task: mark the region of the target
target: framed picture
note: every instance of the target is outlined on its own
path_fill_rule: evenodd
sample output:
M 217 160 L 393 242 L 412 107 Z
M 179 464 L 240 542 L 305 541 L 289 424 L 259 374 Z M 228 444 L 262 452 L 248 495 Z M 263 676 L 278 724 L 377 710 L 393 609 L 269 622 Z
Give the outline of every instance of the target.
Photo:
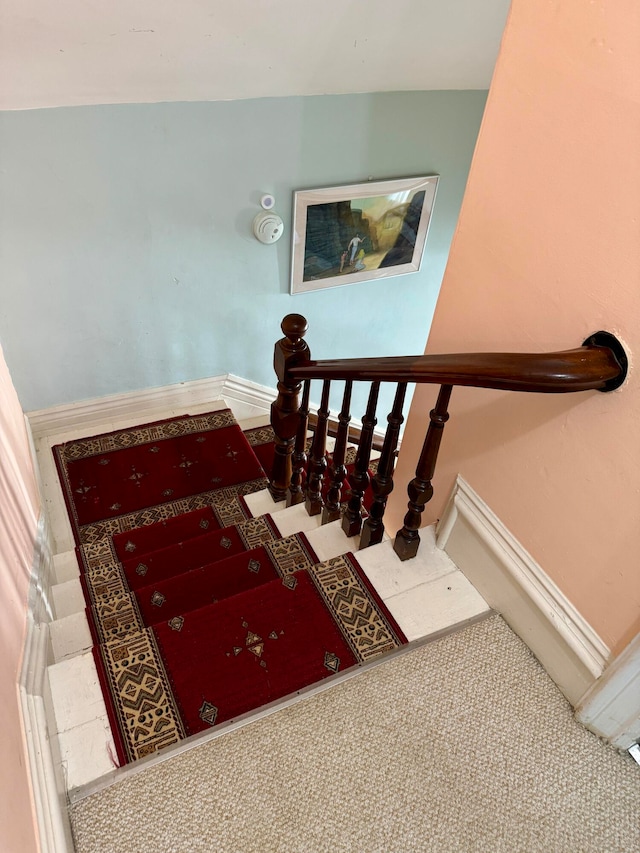
M 295 294 L 419 271 L 438 184 L 438 175 L 400 179 L 295 192 L 293 224 L 291 293 Z

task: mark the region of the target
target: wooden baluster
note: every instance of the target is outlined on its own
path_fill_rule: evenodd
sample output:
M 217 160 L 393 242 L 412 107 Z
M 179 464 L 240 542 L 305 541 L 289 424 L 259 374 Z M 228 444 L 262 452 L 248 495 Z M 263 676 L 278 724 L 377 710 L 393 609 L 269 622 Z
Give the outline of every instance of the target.
M 324 380 L 321 401 L 317 417 L 317 422 L 308 463 L 307 484 L 305 504 L 308 515 L 313 516 L 318 514 L 322 511 L 323 505 L 322 489 L 327 462 L 326 457 L 326 442 L 329 414 L 329 405 L 330 380 Z
M 452 389 L 452 385 L 442 385 L 434 408 L 430 413 L 430 423 L 416 470 L 416 476 L 408 486 L 409 503 L 403 527 L 396 535 L 393 549 L 402 561 L 416 556 L 420 540 L 419 531 L 423 508 L 433 495 L 432 480 L 444 427 L 449 417 L 447 409 Z
M 300 314 L 289 314 L 282 321 L 281 328 L 285 337 L 276 343 L 274 353 L 274 367 L 278 380 L 278 397 L 271 407 L 271 423 L 275 436 L 275 450 L 269 485 L 269 490 L 275 502 L 284 500 L 290 484 L 292 468 L 291 457 L 299 421 L 298 412 L 298 395 L 302 384 L 288 376 L 288 369 L 306 363 L 310 358 L 309 348 L 303 338 L 308 328 L 307 320 Z
M 401 425 L 404 420 L 402 412 L 406 393 L 407 383 L 398 383 L 392 410 L 387 419 L 388 425 L 376 474 L 371 484 L 374 495 L 374 500 L 368 517 L 364 524 L 360 541 L 359 548 L 362 549 L 381 542 L 384 534 L 383 518 L 388 498 L 394 488 L 393 475 L 395 464 L 395 458 Z
M 342 521 L 342 528 L 346 535 L 350 537 L 358 535 L 362 527 L 362 501 L 370 480 L 368 469 L 374 430 L 377 423 L 375 416 L 377 404 L 380 382 L 372 382 L 366 413 L 363 418 L 361 435 L 356 456 L 354 471 L 349 477 L 349 482 L 351 489 L 351 496 L 348 502 Z
M 310 380 L 304 382 L 301 406 L 299 410 L 299 423 L 295 441 L 295 447 L 292 457 L 292 469 L 291 482 L 286 500 L 287 507 L 304 502 L 305 496 L 302 484 L 305 473 L 307 458 L 306 448 L 309 408 Z
M 345 463 L 346 448 L 348 443 L 349 425 L 351 417 L 350 408 L 352 389 L 352 381 L 346 381 L 341 411 L 338 418 L 338 431 L 332 457 L 332 463 L 331 474 L 332 480 L 323 511 L 322 525 L 339 519 L 341 506 L 342 487 L 347 474 Z

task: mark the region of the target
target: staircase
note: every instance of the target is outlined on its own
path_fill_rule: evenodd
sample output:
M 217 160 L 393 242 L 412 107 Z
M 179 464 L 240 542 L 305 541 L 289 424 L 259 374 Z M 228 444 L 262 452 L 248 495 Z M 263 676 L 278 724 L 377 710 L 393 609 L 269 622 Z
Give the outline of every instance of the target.
M 136 762 L 117 769 L 120 762 L 92 651 L 94 641 L 85 612 L 86 603 L 79 577 L 79 570 L 66 512 L 50 458 L 51 446 L 83 436 L 51 435 L 39 441 L 38 449 L 54 536 L 59 552 L 53 557 L 57 582 L 50 591 L 54 612 L 50 632 L 53 661 L 48 668 L 45 697 L 54 747 L 69 798 L 73 801 L 135 770 Z M 392 542 L 388 539 L 359 553 L 357 561 L 411 645 L 456 629 L 490 613 L 486 604 L 444 553 L 436 548 L 433 529 L 422 530 L 423 544 L 418 558 L 401 564 L 392 550 Z M 324 525 L 320 514 L 309 515 L 303 503 L 286 508 L 285 501 L 275 502 L 267 489 L 244 496 L 252 518 L 259 519 L 268 513 L 281 540 L 302 533 L 318 561 L 325 561 L 358 549 L 358 537 L 346 538 L 339 519 Z M 357 674 L 359 668 L 328 677 L 318 684 L 262 708 L 254 709 L 151 756 L 143 762 L 165 760 L 177 752 L 236 727 L 325 688 L 337 681 Z M 268 412 L 246 419 L 247 407 L 233 400 L 221 400 L 190 409 L 189 415 L 230 405 L 244 431 L 269 424 Z M 90 434 L 98 434 L 145 420 L 132 418 L 128 424 L 92 425 Z M 154 414 L 154 420 L 176 415 L 174 411 Z M 329 438 L 328 449 L 333 449 L 333 441 Z
M 274 363 L 278 380 L 278 395 L 269 412 L 265 407 L 248 406 L 235 398 L 208 400 L 179 412 L 154 410 L 153 417 L 133 413 L 123 422 L 92 423 L 83 435 L 63 433 L 40 438 L 36 446 L 56 554 L 53 558 L 55 581 L 50 592 L 53 612 L 49 631 L 52 661 L 48 669 L 44 697 L 53 751 L 66 794 L 73 802 L 131 773 L 295 702 L 359 672 L 364 662 L 273 700 L 265 706 L 245 708 L 218 723 L 217 710 L 204 700 L 199 715 L 209 726 L 186 740 L 127 756 L 131 763 L 122 768 L 123 748 L 115 742 L 92 651 L 94 640 L 85 612 L 85 601 L 73 539 L 51 454 L 54 444 L 184 414 L 195 415 L 229 406 L 244 431 L 271 424 L 275 435 L 275 452 L 267 488 L 244 495 L 250 524 L 267 516 L 274 543 L 296 536 L 315 566 L 350 553 L 357 555 L 357 565 L 408 642 L 407 649 L 489 615 L 489 607 L 446 555 L 436 548 L 433 528 L 421 528 L 421 513 L 433 493 L 432 480 L 453 386 L 462 385 L 544 393 L 613 390 L 623 381 L 626 370 L 625 354 L 612 336 L 599 332 L 574 351 L 548 354 L 475 354 L 313 362 L 304 338 L 307 321 L 299 315 L 289 315 L 283 322 L 284 338 L 276 344 Z M 384 528 L 384 510 L 391 491 L 406 389 L 410 381 L 441 384 L 413 481 L 408 485 L 408 510 L 402 527 L 392 542 Z M 346 493 L 351 386 L 355 380 L 372 384 Z M 398 384 L 380 453 L 374 452 L 378 389 L 385 380 Z M 322 380 L 322 396 L 311 446 L 306 445 L 311 380 Z M 328 405 L 331 380 L 345 380 L 345 392 L 332 441 Z M 374 478 L 369 475 L 372 457 L 378 456 Z M 365 514 L 365 494 L 370 486 L 373 494 Z M 332 451 L 332 463 L 327 474 L 326 451 Z M 379 658 L 363 665 L 377 665 Z

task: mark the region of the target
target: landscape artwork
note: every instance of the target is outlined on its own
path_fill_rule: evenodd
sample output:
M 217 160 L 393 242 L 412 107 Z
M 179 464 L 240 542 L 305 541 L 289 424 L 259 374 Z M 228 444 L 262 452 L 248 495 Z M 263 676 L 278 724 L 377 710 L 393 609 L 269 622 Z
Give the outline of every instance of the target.
M 291 292 L 300 293 L 419 271 L 436 194 L 438 176 L 428 176 L 296 192 L 295 197 Z

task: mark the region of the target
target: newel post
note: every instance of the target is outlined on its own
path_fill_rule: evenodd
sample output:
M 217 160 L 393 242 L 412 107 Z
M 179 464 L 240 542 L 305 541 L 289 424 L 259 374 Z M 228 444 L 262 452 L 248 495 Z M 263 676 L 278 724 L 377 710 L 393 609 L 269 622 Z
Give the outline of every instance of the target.
M 309 328 L 306 318 L 298 314 L 289 314 L 282 320 L 281 329 L 285 336 L 275 344 L 274 357 L 274 369 L 278 379 L 278 396 L 271 408 L 271 425 L 275 434 L 275 453 L 270 477 L 269 490 L 275 502 L 284 500 L 291 480 L 292 466 L 292 456 L 298 424 L 299 394 L 301 383 L 288 377 L 288 370 L 310 360 L 310 350 L 303 338 Z

